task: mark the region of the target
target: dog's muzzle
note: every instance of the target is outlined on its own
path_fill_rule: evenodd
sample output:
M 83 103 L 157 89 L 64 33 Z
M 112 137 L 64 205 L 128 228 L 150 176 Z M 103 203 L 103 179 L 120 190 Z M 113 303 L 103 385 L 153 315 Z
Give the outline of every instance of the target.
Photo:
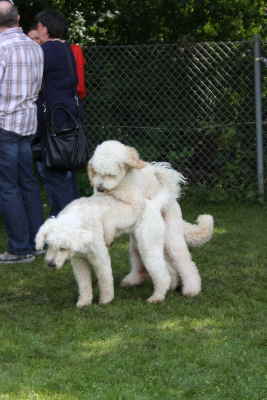
M 102 185 L 98 185 L 97 187 L 97 191 L 101 193 L 105 192 L 105 187 Z
M 47 264 L 49 268 L 56 268 L 56 264 L 53 262 L 51 261 L 50 260 Z

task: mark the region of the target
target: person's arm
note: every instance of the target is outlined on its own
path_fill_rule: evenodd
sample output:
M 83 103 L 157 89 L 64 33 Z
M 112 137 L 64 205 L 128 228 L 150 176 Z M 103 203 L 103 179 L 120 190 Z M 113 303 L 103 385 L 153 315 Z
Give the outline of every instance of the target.
M 85 59 L 82 48 L 79 45 L 73 44 L 70 47 L 74 57 L 76 65 L 76 71 L 78 79 L 77 90 L 78 95 L 80 99 L 84 99 L 86 97 L 87 93 L 86 83 L 85 76 Z
M 1 57 L 0 62 L 0 83 L 3 78 L 4 73 L 6 68 L 6 62 L 4 58 L 5 57 Z

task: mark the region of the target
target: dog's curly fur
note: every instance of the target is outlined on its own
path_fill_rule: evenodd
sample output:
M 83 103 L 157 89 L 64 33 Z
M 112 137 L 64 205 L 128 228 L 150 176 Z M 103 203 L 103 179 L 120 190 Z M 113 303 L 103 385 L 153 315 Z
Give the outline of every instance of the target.
M 196 225 L 183 221 L 180 208 L 176 200 L 180 193 L 180 185 L 184 180 L 183 176 L 165 164 L 150 164 L 140 160 L 137 151 L 117 142 L 106 151 L 105 142 L 98 148 L 89 164 L 89 174 L 96 191 L 91 197 L 78 199 L 69 204 L 57 217 L 48 219 L 41 227 L 36 237 L 36 248 L 41 249 L 47 244 L 46 261 L 52 267 L 61 268 L 67 259 L 70 259 L 79 290 L 78 308 L 91 304 L 93 297 L 91 271 L 92 266 L 97 278 L 100 296 L 99 303 L 109 303 L 114 298 L 114 291 L 110 257 L 107 246 L 111 244 L 114 238 L 124 233 L 130 233 L 130 258 L 132 269 L 122 282 L 123 286 L 139 284 L 145 279 L 147 271 L 153 282 L 154 291 L 148 301 L 153 302 L 163 301 L 169 288 L 175 289 L 178 284 L 178 276 L 182 278 L 183 294 L 191 296 L 200 292 L 200 279 L 197 268 L 191 259 L 186 242 L 194 246 L 203 244 L 211 238 L 213 230 L 213 217 L 206 215 L 200 216 Z M 109 170 L 104 164 L 109 161 L 108 153 L 113 149 L 113 158 L 120 160 L 119 165 L 114 164 Z M 101 154 L 104 147 L 105 155 L 100 162 L 96 161 L 99 148 Z M 101 164 L 103 169 L 97 172 Z M 119 144 L 120 152 L 115 146 Z
M 99 303 L 108 303 L 114 298 L 114 292 L 110 258 L 107 246 L 116 237 L 124 233 L 131 233 L 138 229 L 140 238 L 147 228 L 149 219 L 152 232 L 147 240 L 147 234 L 144 235 L 143 247 L 148 246 L 152 249 L 154 261 L 159 262 L 156 257 L 162 258 L 163 268 L 166 268 L 163 259 L 164 232 L 165 226 L 160 212 L 168 202 L 172 195 L 164 189 L 152 200 L 145 200 L 142 206 L 134 208 L 106 194 L 97 193 L 90 197 L 77 199 L 72 202 L 61 211 L 57 217 L 49 218 L 40 228 L 36 236 L 36 248 L 40 250 L 47 246 L 45 259 L 50 267 L 61 268 L 68 259 L 70 259 L 79 290 L 79 298 L 76 306 L 80 307 L 91 304 L 93 296 L 90 265 L 94 270 L 98 281 L 100 296 Z M 156 286 L 152 298 L 159 299 L 162 294 L 159 286 Z M 161 278 L 169 280 L 168 272 Z
M 153 199 L 161 189 L 163 184 L 168 185 L 171 192 L 176 192 L 176 199 L 180 194 L 180 184 L 184 182 L 183 176 L 164 163 L 148 163 L 141 160 L 136 149 L 125 145 L 117 141 L 112 140 L 101 143 L 96 149 L 88 165 L 88 173 L 89 179 L 96 192 L 104 192 L 117 199 L 132 206 L 136 207 L 146 199 Z M 178 285 L 178 277 L 182 282 L 182 293 L 187 296 L 196 296 L 201 290 L 201 279 L 197 268 L 191 258 L 187 243 L 193 246 L 199 246 L 211 239 L 213 232 L 213 217 L 209 215 L 203 215 L 199 217 L 197 226 L 183 221 L 181 209 L 174 196 L 169 202 L 168 207 L 165 207 L 162 213 L 165 225 L 164 242 L 165 261 L 172 278 L 172 289 Z M 166 269 L 162 266 L 155 268 L 155 260 L 151 255 L 151 249 L 144 247 L 144 230 L 148 237 L 151 233 L 150 222 L 147 218 L 148 227 L 142 227 L 142 234 L 137 228 L 130 238 L 130 253 L 131 271 L 122 281 L 122 286 L 128 286 L 137 285 L 143 282 L 145 276 L 144 271 L 144 264 L 155 286 L 160 285 L 163 294 L 161 299 L 163 299 L 168 289 L 167 279 L 157 276 L 160 271 L 166 273 Z

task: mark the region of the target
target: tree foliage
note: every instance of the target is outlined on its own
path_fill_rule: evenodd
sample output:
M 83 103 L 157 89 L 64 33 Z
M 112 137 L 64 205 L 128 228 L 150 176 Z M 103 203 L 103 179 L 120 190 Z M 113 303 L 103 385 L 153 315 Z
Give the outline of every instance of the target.
M 32 23 L 33 17 L 38 11 L 48 7 L 59 8 L 71 22 L 72 18 L 76 11 L 81 12 L 86 22 L 85 26 L 89 35 L 97 43 L 117 43 L 121 44 L 148 43 L 161 41 L 174 42 L 182 39 L 195 40 L 237 40 L 248 39 L 258 33 L 265 37 L 267 36 L 266 0 L 140 0 L 58 0 L 34 0 L 27 2 L 23 0 L 16 0 L 22 17 L 22 24 L 26 27 Z

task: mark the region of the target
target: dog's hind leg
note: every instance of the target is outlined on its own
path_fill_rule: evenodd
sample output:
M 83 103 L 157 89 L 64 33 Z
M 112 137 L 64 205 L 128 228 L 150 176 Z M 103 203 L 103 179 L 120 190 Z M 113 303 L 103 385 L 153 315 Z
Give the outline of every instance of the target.
M 92 304 L 93 295 L 92 286 L 92 281 L 90 267 L 87 260 L 83 259 L 82 257 L 74 256 L 71 260 L 72 269 L 78 286 L 79 296 L 76 306 L 79 308 Z
M 121 287 L 127 287 L 141 285 L 149 276 L 142 261 L 136 242 L 135 238 L 131 235 L 130 237 L 129 250 L 131 269 L 130 273 L 125 276 L 121 282 Z M 166 265 L 170 275 L 171 279 L 170 289 L 175 290 L 179 285 L 179 276 L 176 270 L 174 269 L 172 264 L 166 252 L 166 257 L 165 259 Z
M 114 296 L 114 288 L 113 279 L 110 256 L 107 248 L 104 242 L 104 239 L 99 237 L 96 241 L 92 251 L 88 257 L 88 259 L 94 269 L 97 278 L 99 290 L 99 304 L 105 304 L 109 303 L 113 300 Z
M 147 273 L 141 259 L 139 251 L 137 245 L 136 241 L 133 235 L 130 235 L 129 248 L 129 257 L 131 268 L 131 269 L 130 273 L 125 276 L 121 282 L 121 286 L 124 287 L 128 287 L 142 284 L 146 278 L 147 277 Z
M 184 238 L 183 223 L 182 217 L 179 205 L 177 203 L 173 203 L 164 213 L 164 219 L 166 224 L 165 241 L 165 250 L 168 254 L 168 258 L 171 262 L 173 267 L 177 272 L 181 279 L 182 283 L 182 293 L 186 296 L 194 296 L 200 293 L 201 289 L 201 279 L 197 267 L 193 261 Z
M 164 257 L 164 236 L 165 226 L 164 221 L 159 210 L 153 207 L 152 202 L 150 204 L 147 200 L 147 205 L 144 211 L 142 218 L 135 231 L 135 235 L 139 251 L 144 265 L 152 280 L 154 288 L 154 291 L 151 297 L 146 300 L 149 302 L 154 303 L 164 301 L 166 294 L 170 287 L 171 279 Z
M 176 290 L 179 285 L 180 281 L 180 280 L 179 276 L 177 272 L 174 268 L 170 259 L 169 258 L 167 253 L 165 251 L 165 260 L 167 267 L 168 270 L 171 278 L 170 290 Z

